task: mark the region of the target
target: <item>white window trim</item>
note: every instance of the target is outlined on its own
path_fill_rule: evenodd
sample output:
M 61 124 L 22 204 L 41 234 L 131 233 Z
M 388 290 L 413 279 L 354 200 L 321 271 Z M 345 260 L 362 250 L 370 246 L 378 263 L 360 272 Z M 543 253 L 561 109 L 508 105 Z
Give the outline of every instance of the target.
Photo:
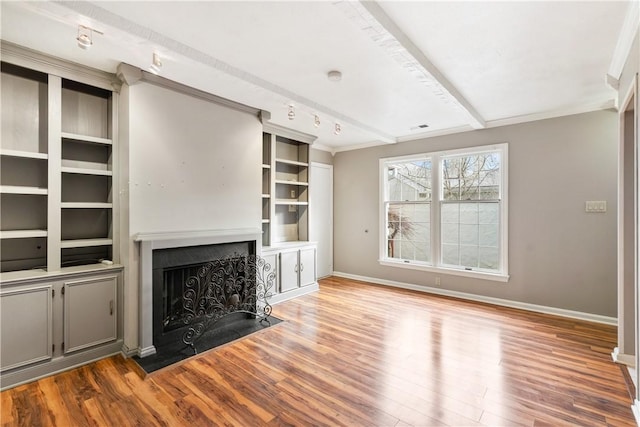
M 385 158 L 379 159 L 379 207 L 380 211 L 379 220 L 379 261 L 380 265 L 481 279 L 503 282 L 509 281 L 508 255 L 508 143 L 496 144 L 449 150 Z M 501 151 L 500 233 L 500 258 L 501 272 L 490 272 L 478 270 L 465 270 L 438 265 L 441 257 L 440 250 L 440 230 L 441 178 L 441 173 L 440 163 L 443 158 L 465 154 L 473 155 L 492 151 Z M 431 227 L 432 264 L 406 260 L 388 258 L 385 250 L 387 243 L 385 202 L 387 198 L 386 177 L 385 167 L 388 162 L 393 162 L 431 158 L 432 168 L 432 206 L 437 207 L 431 209 L 431 221 L 438 227 Z

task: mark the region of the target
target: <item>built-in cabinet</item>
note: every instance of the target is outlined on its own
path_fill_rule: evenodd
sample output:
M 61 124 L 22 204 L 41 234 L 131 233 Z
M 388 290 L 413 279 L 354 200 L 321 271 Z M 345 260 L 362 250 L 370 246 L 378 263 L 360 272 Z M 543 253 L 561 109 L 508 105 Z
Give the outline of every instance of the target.
M 110 74 L 88 69 L 2 42 L 0 85 L 1 120 L 0 163 L 0 289 L 1 336 L 0 383 L 3 388 L 120 351 L 122 344 L 121 298 L 122 292 L 122 268 L 118 264 L 118 242 L 116 182 L 116 146 L 118 79 Z
M 262 256 L 277 270 L 277 283 L 275 287 L 275 300 L 286 299 L 317 289 L 316 274 L 316 245 L 309 241 L 309 193 L 314 190 L 309 186 L 310 166 L 309 159 L 310 145 L 315 138 L 310 135 L 300 133 L 265 123 L 263 137 L 262 190 L 262 222 L 263 238 Z

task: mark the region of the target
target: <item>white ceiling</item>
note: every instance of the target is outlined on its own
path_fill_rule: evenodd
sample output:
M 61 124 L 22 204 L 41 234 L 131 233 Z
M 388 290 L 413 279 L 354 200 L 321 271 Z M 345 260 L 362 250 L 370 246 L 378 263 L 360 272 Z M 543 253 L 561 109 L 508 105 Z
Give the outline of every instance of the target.
M 265 1 L 257 2 L 238 1 L 46 2 L 1 2 L 1 36 L 4 40 L 113 73 L 121 61 L 147 70 L 155 51 L 163 60 L 162 76 L 272 113 L 272 122 L 318 136 L 317 145 L 335 151 L 382 143 L 392 143 L 437 134 L 611 107 L 617 92 L 604 84 L 629 7 L 629 2 L 604 1 L 448 2 Z M 94 45 L 88 51 L 76 47 L 78 23 L 103 31 L 104 35 L 94 34 Z M 329 70 L 340 70 L 344 76 L 339 83 L 327 80 Z M 294 121 L 287 118 L 288 105 L 293 103 L 296 113 Z M 338 136 L 333 133 L 335 122 L 340 123 L 342 131 Z M 313 114 L 320 116 L 320 127 L 313 126 Z M 416 127 L 427 123 L 426 130 Z

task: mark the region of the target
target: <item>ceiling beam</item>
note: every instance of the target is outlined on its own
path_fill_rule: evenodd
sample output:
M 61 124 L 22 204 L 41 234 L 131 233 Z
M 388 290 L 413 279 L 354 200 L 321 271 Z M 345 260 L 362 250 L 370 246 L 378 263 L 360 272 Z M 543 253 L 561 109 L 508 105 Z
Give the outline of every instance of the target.
M 449 100 L 455 103 L 468 118 L 469 125 L 476 129 L 481 129 L 486 127 L 486 123 L 482 116 L 476 110 L 463 96 L 457 89 L 437 68 L 388 15 L 384 11 L 380 5 L 374 1 L 361 0 L 359 3 L 348 2 L 353 6 L 358 8 L 359 19 L 364 19 L 368 21 L 377 23 L 381 28 L 377 29 L 378 31 L 383 30 L 387 32 L 385 39 L 392 38 L 396 43 L 395 49 L 402 48 L 415 62 L 411 68 L 418 68 L 424 75 L 419 78 L 430 86 L 434 86 L 434 92 L 445 92 L 448 96 Z M 408 55 L 402 55 L 406 58 Z

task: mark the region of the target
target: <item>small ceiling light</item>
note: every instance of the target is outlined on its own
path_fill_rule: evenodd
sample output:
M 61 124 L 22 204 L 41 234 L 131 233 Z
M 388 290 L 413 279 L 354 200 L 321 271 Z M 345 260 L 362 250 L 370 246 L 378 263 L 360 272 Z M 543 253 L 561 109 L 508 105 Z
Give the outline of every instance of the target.
M 92 29 L 82 25 L 78 25 L 78 34 L 76 38 L 78 46 L 82 49 L 86 50 L 90 48 L 93 44 L 92 39 Z
M 149 66 L 149 71 L 153 73 L 154 74 L 158 74 L 163 65 L 160 59 L 160 58 L 159 54 L 154 52 L 152 58 L 152 63 L 150 67 Z
M 339 135 L 341 132 L 341 125 L 339 123 L 335 123 L 334 132 L 335 135 Z
M 294 120 L 295 118 L 295 110 L 293 104 L 289 104 L 288 107 L 288 119 L 290 120 Z
M 327 75 L 329 80 L 332 81 L 337 82 L 341 80 L 342 78 L 342 74 L 340 71 L 332 70 L 333 71 L 329 71 Z
M 316 113 L 314 116 L 314 125 L 315 127 L 319 127 L 320 125 L 320 118 Z

